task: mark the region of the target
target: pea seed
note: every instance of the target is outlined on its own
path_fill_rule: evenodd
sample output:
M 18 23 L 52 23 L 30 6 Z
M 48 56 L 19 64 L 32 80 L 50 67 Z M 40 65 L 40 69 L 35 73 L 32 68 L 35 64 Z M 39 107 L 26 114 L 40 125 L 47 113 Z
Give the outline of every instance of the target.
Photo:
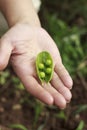
M 40 72 L 40 76 L 42 79 L 45 78 L 45 73 L 44 72 Z
M 46 70 L 46 74 L 51 74 L 52 70 L 51 68 L 47 68 Z
M 50 66 L 52 62 L 50 61 L 52 60 L 48 59 L 46 61 L 46 65 L 49 66 Z
M 38 67 L 40 68 L 38 69 L 42 69 L 40 70 L 44 69 L 44 64 L 43 63 L 39 63 Z

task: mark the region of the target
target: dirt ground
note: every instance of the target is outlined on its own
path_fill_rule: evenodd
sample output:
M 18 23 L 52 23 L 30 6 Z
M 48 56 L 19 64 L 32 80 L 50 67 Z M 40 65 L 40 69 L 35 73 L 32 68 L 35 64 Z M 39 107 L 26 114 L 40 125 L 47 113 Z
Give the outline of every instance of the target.
M 78 76 L 74 81 L 74 85 L 72 90 L 72 100 L 69 105 L 68 103 L 66 110 L 65 108 L 64 112 L 66 116 L 66 119 L 56 116 L 60 111 L 61 110 L 55 107 L 54 106 L 50 107 L 46 105 L 40 115 L 38 120 L 35 125 L 34 123 L 35 111 L 35 106 L 32 105 L 35 103 L 35 98 L 30 95 L 29 96 L 27 91 L 25 90 L 20 91 L 22 90 L 15 89 L 15 88 L 14 84 L 10 83 L 8 85 L 8 82 L 5 86 L 1 86 L 0 84 L 0 130 L 21 130 L 19 129 L 10 129 L 9 126 L 13 124 L 21 124 L 25 126 L 28 130 L 76 130 L 77 127 L 81 120 L 83 120 L 85 124 L 83 130 L 87 130 L 87 108 L 82 110 L 79 107 L 87 104 L 87 81 L 86 81 L 81 77 Z M 28 95 L 29 102 L 25 100 L 26 96 L 27 95 Z M 42 127 L 43 129 L 40 128 Z M 78 112 L 79 111 L 81 112 Z
M 26 101 L 22 103 L 21 103 L 23 98 L 25 98 L 27 93 L 26 90 L 23 91 L 17 90 L 16 91 L 14 85 L 10 84 L 9 86 L 3 86 L 5 87 L 0 86 L 0 126 L 2 129 L 0 130 L 13 130 L 7 128 L 12 124 L 21 124 L 28 128 L 28 130 L 38 130 L 39 126 L 44 125 L 42 130 L 75 130 L 77 127 L 80 121 L 82 120 L 85 122 L 85 126 L 83 130 L 87 130 L 87 110 L 85 110 L 77 114 L 75 114 L 75 112 L 80 104 L 81 105 L 87 104 L 87 91 L 86 86 L 85 86 L 83 81 L 78 76 L 77 80 L 74 81 L 74 85 L 72 91 L 73 96 L 72 99 L 71 103 L 67 105 L 67 107 L 64 111 L 66 115 L 67 119 L 66 120 L 59 118 L 54 115 L 60 111 L 58 108 L 54 107 L 45 106 L 39 117 L 38 121 L 33 129 L 32 125 L 33 127 L 34 117 L 35 113 L 33 105 L 31 103 L 32 102 L 34 102 L 35 99 L 30 95 L 28 96 L 30 101 L 31 101 L 30 103 L 28 103 Z M 85 83 L 87 86 L 86 82 Z M 15 130 L 17 130 L 16 128 Z

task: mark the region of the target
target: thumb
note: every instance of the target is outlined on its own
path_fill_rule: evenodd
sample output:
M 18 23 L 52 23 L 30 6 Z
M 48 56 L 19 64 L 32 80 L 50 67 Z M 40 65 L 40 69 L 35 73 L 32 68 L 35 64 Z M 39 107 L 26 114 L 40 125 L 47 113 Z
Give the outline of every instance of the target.
M 11 53 L 13 49 L 13 48 L 10 42 L 5 39 L 1 39 L 0 42 L 0 71 L 4 69 L 5 69 L 5 68 L 8 64 L 11 54 Z

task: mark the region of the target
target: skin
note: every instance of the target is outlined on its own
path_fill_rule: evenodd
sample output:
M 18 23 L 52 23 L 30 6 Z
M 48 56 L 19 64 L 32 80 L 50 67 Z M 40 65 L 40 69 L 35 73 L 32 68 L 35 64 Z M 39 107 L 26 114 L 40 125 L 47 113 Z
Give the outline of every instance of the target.
M 0 42 L 0 71 L 2 71 L 10 62 L 14 70 L 17 75 L 21 80 L 28 92 L 30 93 L 38 99 L 43 102 L 50 105 L 56 104 L 55 105 L 62 109 L 66 107 L 66 103 L 70 102 L 72 96 L 70 90 L 72 87 L 73 83 L 71 78 L 69 74 L 63 65 L 62 62 L 58 49 L 55 44 L 53 40 L 46 31 L 40 25 L 40 23 L 37 15 L 32 4 L 31 0 L 22 0 L 16 0 L 18 1 L 12 0 L 0 0 L 0 8 L 5 17 L 7 21 L 9 26 L 9 30 L 1 37 Z M 55 65 L 53 77 L 50 83 L 48 84 L 44 84 L 44 86 L 42 87 L 37 77 L 35 67 L 35 60 L 38 53 L 45 50 L 49 52 L 51 55 L 53 59 L 54 65 Z

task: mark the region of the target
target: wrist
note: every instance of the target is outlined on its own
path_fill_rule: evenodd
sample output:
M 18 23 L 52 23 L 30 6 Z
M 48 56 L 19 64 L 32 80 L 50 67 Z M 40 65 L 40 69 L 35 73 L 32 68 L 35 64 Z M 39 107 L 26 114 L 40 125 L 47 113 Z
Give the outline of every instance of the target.
M 21 17 L 12 21 L 9 22 L 10 26 L 11 27 L 17 24 L 27 24 L 31 26 L 34 26 L 41 27 L 41 25 L 38 17 L 35 19 L 31 18 L 33 19 L 29 19 L 28 15 L 27 17 L 22 17 L 24 18 Z
M 14 0 L 1 0 L 0 3 L 1 4 L 0 8 L 6 19 L 9 26 L 10 27 L 11 27 L 16 24 L 19 23 L 28 23 L 29 25 L 36 26 L 40 26 L 40 22 L 37 14 L 33 6 L 32 1 L 33 0 L 22 0 L 22 3 L 21 0 L 16 0 L 18 1 Z

